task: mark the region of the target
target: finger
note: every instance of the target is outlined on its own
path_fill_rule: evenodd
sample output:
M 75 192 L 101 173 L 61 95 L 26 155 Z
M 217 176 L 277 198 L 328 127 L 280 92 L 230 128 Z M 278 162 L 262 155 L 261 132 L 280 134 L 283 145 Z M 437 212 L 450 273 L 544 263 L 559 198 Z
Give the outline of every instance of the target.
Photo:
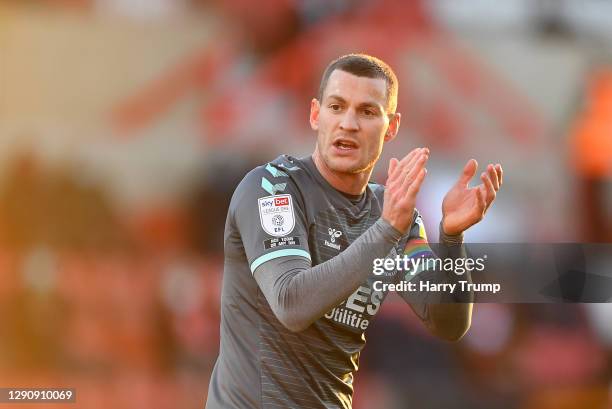
M 401 183 L 399 187 L 399 191 L 405 194 L 405 193 L 417 174 L 417 173 L 422 167 L 423 166 L 419 167 L 419 163 L 422 163 L 424 157 L 420 157 L 420 159 L 418 163 L 409 170 L 404 172 L 404 176 Z
M 467 186 L 469 182 L 475 174 L 477 169 L 478 165 L 477 161 L 474 159 L 470 159 L 464 167 L 461 175 L 458 181 L 458 184 L 462 186 L 467 187 Z
M 399 165 L 403 167 L 404 166 L 414 157 L 421 153 L 422 148 L 416 148 L 409 152 L 404 158 L 403 157 L 399 163 Z
M 497 173 L 493 164 L 488 164 L 487 169 L 488 175 L 493 184 L 495 191 L 499 191 L 499 182 L 498 178 Z
M 495 194 L 496 195 L 493 183 L 490 179 L 487 173 L 483 172 L 481 175 L 481 181 L 482 179 L 486 188 L 485 195 L 486 208 L 488 208 L 495 198 Z
M 423 159 L 427 160 L 426 156 L 422 154 L 417 154 L 411 158 L 410 162 L 405 163 L 403 164 L 399 164 L 396 170 L 397 175 L 396 178 L 396 182 L 400 184 L 400 189 L 405 181 L 411 177 L 411 172 L 419 161 L 422 161 Z
M 410 185 L 412 184 L 419 173 L 424 167 L 428 159 L 427 155 L 421 155 L 413 167 L 407 172 L 403 182 L 400 188 L 401 191 L 406 192 Z
M 480 184 L 476 189 L 477 200 L 479 208 L 480 208 L 483 214 L 486 209 L 487 205 L 486 200 L 486 187 L 484 184 Z
M 402 172 L 405 174 L 409 174 L 417 165 L 420 161 L 427 160 L 428 156 L 424 154 L 419 154 L 414 157 L 402 168 Z
M 422 168 L 419 172 L 414 181 L 409 187 L 407 193 L 410 195 L 416 195 L 419 191 L 422 184 L 427 173 L 427 169 L 426 168 Z
M 500 188 L 503 183 L 503 170 L 500 163 L 496 165 L 496 169 L 498 176 Z
M 403 170 L 407 170 L 412 168 L 419 159 L 421 155 L 425 155 L 428 156 L 429 154 L 429 149 L 427 148 L 419 148 L 415 154 L 405 162 L 402 165 Z
M 388 173 L 388 180 L 392 176 L 394 172 L 397 168 L 399 161 L 398 162 L 397 158 L 391 158 L 389 162 Z
M 423 160 L 424 160 L 426 163 L 429 158 L 429 149 L 427 148 L 421 148 L 421 153 L 411 159 L 411 161 L 405 166 L 404 171 L 406 172 L 410 172 L 416 167 L 419 162 Z M 414 174 L 413 180 L 418 173 L 418 169 Z
M 393 158 L 394 160 L 393 168 L 392 170 L 390 169 L 389 177 L 387 183 L 388 184 L 399 181 L 400 184 L 404 173 L 402 170 L 402 166 L 401 165 L 402 161 L 397 159 L 398 158 Z M 391 162 L 390 164 L 390 168 L 392 166 Z
M 408 164 L 406 168 L 409 169 L 411 169 L 417 162 L 420 158 L 421 157 L 425 157 L 427 160 L 429 157 L 429 150 L 425 148 L 423 148 L 420 153 L 420 154 L 412 158 L 412 159 Z
M 397 163 L 397 165 L 394 169 L 395 174 L 389 174 L 388 184 L 400 178 L 404 174 L 403 170 L 406 164 L 419 153 L 421 148 L 415 148 Z

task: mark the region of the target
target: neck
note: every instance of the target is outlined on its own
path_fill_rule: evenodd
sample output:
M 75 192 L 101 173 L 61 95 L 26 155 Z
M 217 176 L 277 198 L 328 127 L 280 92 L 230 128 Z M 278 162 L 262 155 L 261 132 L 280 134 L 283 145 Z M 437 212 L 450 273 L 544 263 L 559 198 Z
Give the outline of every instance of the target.
M 372 168 L 366 171 L 355 173 L 347 173 L 334 171 L 328 167 L 322 159 L 317 148 L 312 156 L 316 167 L 319 172 L 330 185 L 341 192 L 353 195 L 361 195 L 365 190 L 372 172 Z

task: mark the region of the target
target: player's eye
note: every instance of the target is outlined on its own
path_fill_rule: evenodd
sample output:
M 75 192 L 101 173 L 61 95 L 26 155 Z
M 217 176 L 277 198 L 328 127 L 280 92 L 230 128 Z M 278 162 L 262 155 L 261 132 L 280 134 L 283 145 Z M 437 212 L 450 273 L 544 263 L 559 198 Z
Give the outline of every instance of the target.
M 377 112 L 371 109 L 364 109 L 363 112 L 364 115 L 369 117 L 372 116 L 376 116 Z
M 332 111 L 336 111 L 336 112 L 341 110 L 341 108 L 340 104 L 330 104 L 329 107 Z

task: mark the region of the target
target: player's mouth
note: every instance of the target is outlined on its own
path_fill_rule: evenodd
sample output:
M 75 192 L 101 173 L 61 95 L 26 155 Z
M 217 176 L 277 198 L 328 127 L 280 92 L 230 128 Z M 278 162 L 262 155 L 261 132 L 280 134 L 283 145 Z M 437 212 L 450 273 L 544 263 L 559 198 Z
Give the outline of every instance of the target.
M 337 151 L 346 153 L 354 151 L 358 149 L 359 148 L 358 144 L 354 141 L 346 138 L 337 138 L 333 143 L 334 149 L 335 147 Z

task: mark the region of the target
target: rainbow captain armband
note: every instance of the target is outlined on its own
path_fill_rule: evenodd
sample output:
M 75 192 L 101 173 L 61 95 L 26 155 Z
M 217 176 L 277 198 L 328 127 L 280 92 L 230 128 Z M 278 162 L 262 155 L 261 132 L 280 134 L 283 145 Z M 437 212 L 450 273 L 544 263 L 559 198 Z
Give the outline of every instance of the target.
M 425 238 L 420 237 L 409 239 L 404 249 L 403 259 L 405 260 L 410 267 L 408 268 L 404 277 L 408 281 L 421 272 L 427 269 L 427 260 L 431 259 L 436 257 Z
M 420 237 L 418 238 L 410 239 L 407 243 L 404 249 L 404 256 L 408 258 L 431 257 L 433 253 L 426 239 Z

